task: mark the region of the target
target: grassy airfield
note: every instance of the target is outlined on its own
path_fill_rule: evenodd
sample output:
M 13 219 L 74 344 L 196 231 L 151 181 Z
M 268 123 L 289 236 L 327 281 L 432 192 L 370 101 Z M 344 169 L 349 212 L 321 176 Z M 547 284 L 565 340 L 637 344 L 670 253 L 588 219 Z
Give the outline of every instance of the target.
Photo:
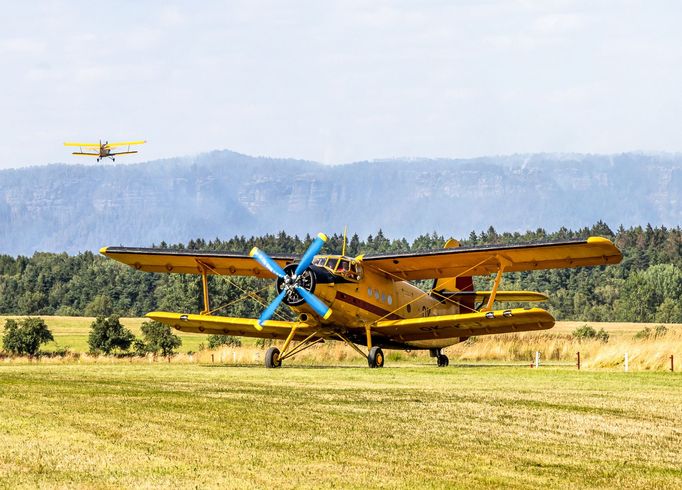
M 575 487 L 682 488 L 682 428 L 679 411 L 682 405 L 681 374 L 666 372 L 575 371 L 567 368 L 451 367 L 442 370 L 422 364 L 381 369 L 286 367 L 280 370 L 188 364 L 24 364 L 0 363 L 0 487 L 174 487 L 283 488 L 318 487 L 481 488 Z

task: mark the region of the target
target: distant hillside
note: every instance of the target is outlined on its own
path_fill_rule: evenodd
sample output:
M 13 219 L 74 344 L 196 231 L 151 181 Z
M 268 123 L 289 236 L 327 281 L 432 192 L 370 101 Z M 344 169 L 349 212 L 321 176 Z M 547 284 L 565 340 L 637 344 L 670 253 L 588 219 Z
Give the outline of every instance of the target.
M 30 254 L 34 251 L 65 251 L 94 250 L 105 245 L 148 245 L 161 242 L 184 242 L 195 237 L 213 238 L 276 232 L 283 229 L 292 234 L 340 231 L 346 223 L 352 232 L 365 236 L 381 228 L 387 236 L 411 238 L 430 231 L 460 237 L 492 225 L 503 231 L 590 226 L 600 219 L 615 227 L 650 223 L 677 227 L 682 221 L 682 155 L 625 154 L 609 156 L 589 155 L 520 155 L 459 160 L 433 159 L 386 160 L 330 166 L 304 161 L 251 157 L 227 151 L 217 151 L 190 158 L 178 158 L 133 165 L 54 165 L 0 171 L 0 254 Z

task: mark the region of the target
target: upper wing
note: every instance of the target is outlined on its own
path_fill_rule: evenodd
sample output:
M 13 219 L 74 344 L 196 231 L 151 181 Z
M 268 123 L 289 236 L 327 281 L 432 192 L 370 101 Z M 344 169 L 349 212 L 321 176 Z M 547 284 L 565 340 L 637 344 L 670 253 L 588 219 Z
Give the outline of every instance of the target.
M 548 329 L 554 325 L 554 318 L 545 310 L 538 308 L 519 308 L 507 310 L 499 310 L 495 311 L 413 318 L 409 319 L 379 321 L 372 330 L 393 340 L 406 342 L 413 341 L 472 336 L 476 335 L 493 334 Z
M 140 140 L 136 141 L 131 141 L 119 142 L 109 143 L 105 144 L 105 148 L 111 149 L 111 148 L 123 146 L 137 145 L 144 144 L 147 142 L 144 140 Z
M 100 144 L 98 143 L 86 143 L 70 142 L 66 142 L 65 141 L 64 146 L 86 147 L 91 147 L 100 148 Z
M 140 270 L 148 272 L 183 273 L 188 274 L 201 274 L 203 269 L 209 274 L 251 276 L 267 278 L 274 278 L 273 274 L 263 267 L 255 260 L 247 255 L 229 253 L 181 251 L 144 248 L 106 247 L 100 250 L 101 254 Z M 295 260 L 295 256 L 271 256 L 282 268 Z
M 598 237 L 591 237 L 586 240 L 519 245 L 451 248 L 428 252 L 369 256 L 362 259 L 364 265 L 404 280 L 417 280 L 444 277 L 487 275 L 498 271 L 501 263 L 505 263 L 505 272 L 600 265 L 620 263 L 622 255 L 609 239 Z

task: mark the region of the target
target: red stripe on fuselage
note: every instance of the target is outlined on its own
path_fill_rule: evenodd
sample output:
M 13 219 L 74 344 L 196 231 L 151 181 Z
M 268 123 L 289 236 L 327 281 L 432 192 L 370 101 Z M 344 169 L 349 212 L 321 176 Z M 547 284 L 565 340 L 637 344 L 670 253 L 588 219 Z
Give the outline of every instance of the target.
M 335 299 L 357 307 L 384 319 L 395 320 L 400 320 L 402 317 L 382 308 L 350 295 L 337 290 Z

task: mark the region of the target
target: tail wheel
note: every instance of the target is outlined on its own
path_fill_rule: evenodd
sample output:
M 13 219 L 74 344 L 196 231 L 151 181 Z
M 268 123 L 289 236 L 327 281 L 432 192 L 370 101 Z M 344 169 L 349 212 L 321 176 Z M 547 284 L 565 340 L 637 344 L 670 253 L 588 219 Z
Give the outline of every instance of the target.
M 369 352 L 368 359 L 368 363 L 370 368 L 380 368 L 384 366 L 384 355 L 382 349 L 378 347 L 372 347 Z
M 266 352 L 265 357 L 265 368 L 277 368 L 281 367 L 280 352 L 278 348 L 274 347 L 270 347 Z
M 449 365 L 449 360 L 447 356 L 443 354 L 439 354 L 437 357 L 437 363 L 438 367 L 445 367 Z

